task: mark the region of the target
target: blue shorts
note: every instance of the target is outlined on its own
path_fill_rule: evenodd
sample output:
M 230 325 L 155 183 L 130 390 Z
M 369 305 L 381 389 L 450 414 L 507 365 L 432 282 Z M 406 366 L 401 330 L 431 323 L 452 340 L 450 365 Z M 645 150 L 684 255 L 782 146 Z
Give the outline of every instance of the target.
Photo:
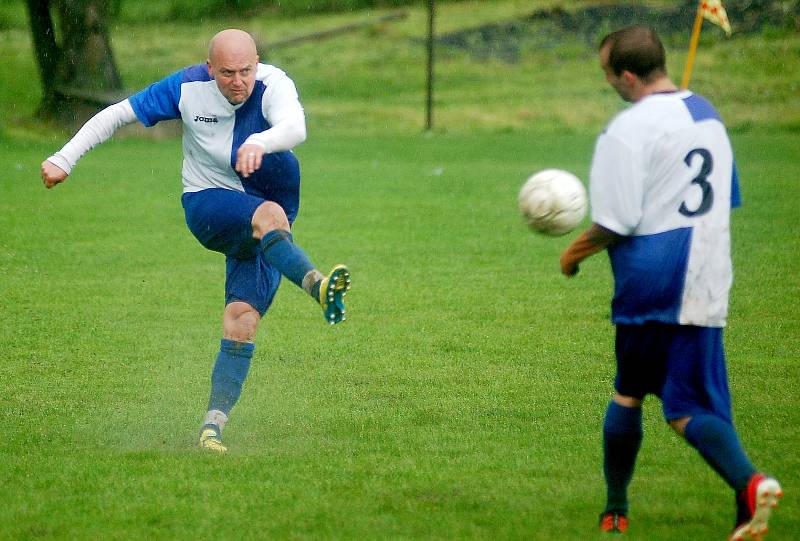
M 713 414 L 731 422 L 731 402 L 726 370 L 722 328 L 717 328 L 651 323 L 640 325 L 617 324 L 616 329 L 616 347 L 617 369 L 615 388 L 619 394 L 642 399 L 648 394 L 654 394 L 661 399 L 664 415 L 668 421 L 698 414 Z
M 226 254 L 226 266 L 225 304 L 236 301 L 247 302 L 263 316 L 271 303 L 279 285 L 281 276 L 279 272 L 264 261 L 263 254 L 258 248 L 259 242 L 253 237 L 252 218 L 256 209 L 266 200 L 256 196 L 228 189 L 216 188 L 183 194 L 182 199 L 187 225 L 199 242 L 208 249 Z

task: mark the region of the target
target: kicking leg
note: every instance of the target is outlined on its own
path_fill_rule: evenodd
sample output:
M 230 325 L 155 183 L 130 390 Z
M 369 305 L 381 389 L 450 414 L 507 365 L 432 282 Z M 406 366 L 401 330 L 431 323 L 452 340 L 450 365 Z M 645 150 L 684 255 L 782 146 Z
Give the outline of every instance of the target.
M 289 222 L 282 208 L 274 202 L 266 201 L 257 208 L 252 218 L 253 234 L 260 242 L 259 248 L 262 252 L 266 262 L 275 268 L 284 276 L 303 289 L 322 306 L 326 321 L 332 324 L 345 320 L 345 310 L 343 298 L 350 287 L 350 271 L 343 265 L 338 265 L 326 276 L 316 269 L 302 249 L 293 243 Z

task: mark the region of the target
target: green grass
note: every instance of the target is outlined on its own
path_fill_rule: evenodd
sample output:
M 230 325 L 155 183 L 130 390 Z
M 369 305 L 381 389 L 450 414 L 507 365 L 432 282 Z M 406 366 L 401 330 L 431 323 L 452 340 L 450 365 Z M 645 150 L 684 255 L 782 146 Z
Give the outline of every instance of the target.
M 0 510 L 0 539 L 186 539 L 208 530 L 221 539 L 486 539 L 591 539 L 603 493 L 600 465 L 600 426 L 612 375 L 612 329 L 607 321 L 611 280 L 604 255 L 588 261 L 576 280 L 559 276 L 556 258 L 571 237 L 549 239 L 528 234 L 515 210 L 515 194 L 526 173 L 547 166 L 567 167 L 585 177 L 593 136 L 544 137 L 528 134 L 373 137 L 317 136 L 299 149 L 306 184 L 295 237 L 322 267 L 346 260 L 355 274 L 348 322 L 332 328 L 324 324 L 319 310 L 293 286 L 284 284 L 261 329 L 251 375 L 226 431 L 229 456 L 205 456 L 193 448 L 207 393 L 207 380 L 219 337 L 223 270 L 222 258 L 199 247 L 183 225 L 179 199 L 179 142 L 111 141 L 83 160 L 67 184 L 46 192 L 36 179 L 36 165 L 50 146 L 6 139 L 1 159 L 10 165 L 0 196 L 0 308 L 3 314 L 0 394 L 5 397 L 5 437 L 0 445 L 3 506 Z M 773 524 L 771 540 L 792 539 L 800 524 L 792 489 L 800 483 L 797 353 L 800 333 L 797 309 L 800 243 L 795 230 L 799 153 L 792 135 L 738 135 L 733 142 L 739 152 L 745 203 L 734 219 L 736 277 L 728 336 L 731 379 L 739 430 L 755 462 L 781 479 L 789 493 Z M 634 524 L 630 539 L 673 539 L 722 538 L 730 527 L 731 500 L 727 487 L 663 424 L 656 401 L 646 405 L 646 438 L 632 492 Z M 340 208 L 341 228 L 331 228 L 330 206 Z
M 321 42 L 267 52 L 266 57 L 294 76 L 307 111 L 310 140 L 298 149 L 304 176 L 296 239 L 322 268 L 346 261 L 355 275 L 346 324 L 330 328 L 302 292 L 285 283 L 259 331 L 253 368 L 225 434 L 229 456 L 206 456 L 194 448 L 220 332 L 224 273 L 222 256 L 202 250 L 185 227 L 180 204 L 180 141 L 120 136 L 87 154 L 66 184 L 45 192 L 38 177 L 39 162 L 62 145 L 71 130 L 32 119 L 40 94 L 20 1 L 0 5 L 0 48 L 7 68 L 0 71 L 0 164 L 0 383 L 5 427 L 0 452 L 0 539 L 191 539 L 210 531 L 216 539 L 592 539 L 603 495 L 599 432 L 613 374 L 613 330 L 608 321 L 612 280 L 605 255 L 589 259 L 573 281 L 558 275 L 558 255 L 574 235 L 551 240 L 528 233 L 515 209 L 516 192 L 527 174 L 545 167 L 564 167 L 586 179 L 595 136 L 621 102 L 603 81 L 592 48 L 568 38 L 560 48 L 526 51 L 518 64 L 477 60 L 463 52 L 440 49 L 435 133 L 422 136 L 424 11 L 411 8 L 408 20 Z M 800 482 L 800 374 L 796 363 L 800 349 L 800 240 L 797 223 L 800 168 L 800 36 L 774 31 L 761 36 L 704 35 L 692 86 L 715 101 L 733 131 L 745 202 L 733 219 L 735 277 L 727 340 L 735 416 L 744 443 L 755 463 L 780 479 L 788 494 L 771 523 L 770 541 L 793 540 L 800 529 L 796 492 Z M 632 540 L 724 539 L 733 516 L 729 490 L 689 447 L 666 428 L 656 400 L 646 402 L 645 441 L 633 486 Z M 123 79 L 132 90 L 205 56 L 206 38 L 222 26 L 244 26 L 267 42 L 387 12 L 374 10 L 328 16 L 235 18 L 154 25 L 117 25 L 112 33 Z M 508 1 L 442 3 L 438 27 L 443 32 L 511 18 L 557 2 Z M 686 50 L 670 40 L 670 71 L 679 75 Z M 340 209 L 340 227 L 332 222 L 331 208 Z

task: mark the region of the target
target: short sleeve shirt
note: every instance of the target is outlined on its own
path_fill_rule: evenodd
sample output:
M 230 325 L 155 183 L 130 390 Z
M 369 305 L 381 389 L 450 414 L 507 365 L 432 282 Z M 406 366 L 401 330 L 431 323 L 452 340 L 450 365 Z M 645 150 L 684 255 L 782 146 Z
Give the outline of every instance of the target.
M 265 64 L 258 64 L 255 86 L 251 95 L 243 104 L 232 105 L 220 92 L 204 63 L 183 69 L 153 84 L 129 98 L 132 107 L 139 120 L 148 127 L 162 120 L 181 118 L 183 126 L 183 147 L 184 159 L 182 168 L 183 192 L 194 192 L 210 188 L 223 188 L 245 192 L 241 179 L 234 170 L 236 151 L 250 135 L 266 130 L 283 118 L 302 110 L 294 83 L 281 69 Z
M 729 224 L 731 207 L 739 204 L 738 180 L 731 145 L 722 121 L 713 106 L 704 98 L 688 91 L 650 94 L 615 117 L 597 141 L 590 174 L 590 195 L 594 222 L 627 238 L 609 248 L 615 286 L 611 318 L 615 323 L 638 324 L 650 321 L 721 328 L 726 323 L 729 291 L 732 283 Z

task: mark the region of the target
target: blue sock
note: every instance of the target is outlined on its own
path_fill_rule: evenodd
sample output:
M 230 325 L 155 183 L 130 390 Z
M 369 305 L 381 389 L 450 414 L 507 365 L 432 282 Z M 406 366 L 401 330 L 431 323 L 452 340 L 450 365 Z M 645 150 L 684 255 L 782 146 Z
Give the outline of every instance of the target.
M 222 338 L 220 348 L 211 377 L 211 391 L 207 410 L 221 411 L 227 416 L 240 397 L 242 386 L 248 372 L 255 347 L 253 343 L 239 342 Z
M 262 237 L 260 246 L 266 261 L 299 287 L 303 288 L 303 279 L 307 273 L 315 268 L 303 250 L 292 242 L 292 234 L 284 230 L 272 230 Z
M 607 409 L 603 429 L 604 471 L 607 487 L 607 502 L 604 512 L 616 512 L 627 515 L 628 510 L 627 489 L 633 475 L 636 459 L 643 437 L 641 408 L 628 408 L 611 401 Z
M 701 455 L 704 459 L 737 493 L 746 488 L 750 478 L 756 471 L 743 449 L 733 425 L 717 416 L 708 414 L 694 415 L 685 428 L 684 434 L 686 439 Z

